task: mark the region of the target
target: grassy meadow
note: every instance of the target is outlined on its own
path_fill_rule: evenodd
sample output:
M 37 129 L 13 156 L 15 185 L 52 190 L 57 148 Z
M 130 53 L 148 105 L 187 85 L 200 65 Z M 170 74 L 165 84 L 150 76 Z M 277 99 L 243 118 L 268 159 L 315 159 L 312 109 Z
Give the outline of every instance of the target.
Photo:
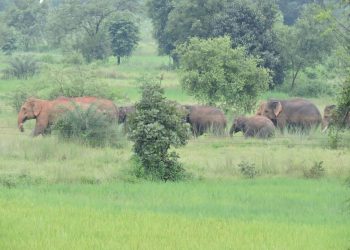
M 350 174 L 350 132 L 343 133 L 337 149 L 331 149 L 328 136 L 317 130 L 308 135 L 279 133 L 271 140 L 246 139 L 239 133 L 233 136 L 214 137 L 210 133 L 196 139 L 192 138 L 185 147 L 177 149 L 180 159 L 190 176 L 188 180 L 178 183 L 153 183 L 136 179 L 132 173 L 132 144 L 125 139 L 124 146 L 119 148 L 97 148 L 61 141 L 55 135 L 34 138 L 29 135 L 36 122 L 30 121 L 25 123 L 25 133 L 19 133 L 17 126 L 17 114 L 10 105 L 11 97 L 16 89 L 51 84 L 51 69 L 59 70 L 71 67 L 80 67 L 90 72 L 100 82 L 107 84 L 116 96 L 115 101 L 117 105 L 126 105 L 139 100 L 138 79 L 148 75 L 161 77 L 167 98 L 183 103 L 196 103 L 194 99 L 181 90 L 177 73 L 169 68 L 169 58 L 157 55 L 155 42 L 149 37 L 150 31 L 146 29 L 143 35 L 143 40 L 134 55 L 117 66 L 114 57 L 108 60 L 75 66 L 64 62 L 65 54 L 57 52 L 32 53 L 44 66 L 39 74 L 27 80 L 0 79 L 0 249 L 350 249 L 350 214 L 345 201 L 350 198 L 350 189 L 343 183 Z M 239 167 L 240 163 L 254 165 L 257 172 L 256 179 L 245 179 Z M 318 165 L 324 169 L 324 177 L 318 179 L 306 178 L 311 169 Z M 330 97 L 310 99 L 321 109 L 335 100 Z M 277 92 L 269 92 L 262 95 L 261 100 L 272 97 L 289 98 L 288 94 Z M 0 54 L 0 70 L 6 67 L 8 57 Z M 232 114 L 228 114 L 230 127 Z

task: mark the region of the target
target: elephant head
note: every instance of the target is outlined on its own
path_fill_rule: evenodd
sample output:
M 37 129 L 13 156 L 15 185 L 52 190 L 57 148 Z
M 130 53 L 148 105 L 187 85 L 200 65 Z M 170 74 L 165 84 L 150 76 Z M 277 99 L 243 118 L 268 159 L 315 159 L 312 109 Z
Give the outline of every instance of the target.
M 265 101 L 263 102 L 261 102 L 257 111 L 256 110 L 256 115 L 263 115 L 264 110 L 266 107 L 267 102 Z
M 336 105 L 329 105 L 325 107 L 324 111 L 324 115 L 322 121 L 322 130 L 323 132 L 326 131 L 329 125 L 332 121 L 336 107 Z
M 230 136 L 232 136 L 234 132 L 235 133 L 242 131 L 244 132 L 246 129 L 246 124 L 247 118 L 243 117 L 239 117 L 235 119 L 234 120 L 234 121 L 229 133 L 230 133 Z
M 42 109 L 42 104 L 40 100 L 32 98 L 29 98 L 22 106 L 19 112 L 18 117 L 18 127 L 22 133 L 23 131 L 24 133 L 23 123 L 27 120 L 34 119 L 39 116 L 40 113 Z
M 260 114 L 268 118 L 276 125 L 278 117 L 283 110 L 283 108 L 281 102 L 279 101 L 271 100 L 273 101 L 269 101 L 263 104 L 260 112 L 262 113 Z

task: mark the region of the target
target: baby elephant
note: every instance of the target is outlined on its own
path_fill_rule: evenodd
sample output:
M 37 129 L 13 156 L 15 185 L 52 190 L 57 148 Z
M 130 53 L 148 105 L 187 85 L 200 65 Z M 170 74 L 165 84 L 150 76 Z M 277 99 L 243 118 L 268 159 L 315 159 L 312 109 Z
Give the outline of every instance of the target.
M 271 120 L 263 116 L 255 115 L 257 116 L 249 117 L 242 117 L 242 116 L 235 119 L 232 126 L 230 130 L 230 134 L 232 137 L 233 133 L 236 133 L 240 131 L 242 131 L 243 132 L 245 137 L 251 137 L 266 138 L 271 137 L 273 136 L 275 131 L 275 127 Z

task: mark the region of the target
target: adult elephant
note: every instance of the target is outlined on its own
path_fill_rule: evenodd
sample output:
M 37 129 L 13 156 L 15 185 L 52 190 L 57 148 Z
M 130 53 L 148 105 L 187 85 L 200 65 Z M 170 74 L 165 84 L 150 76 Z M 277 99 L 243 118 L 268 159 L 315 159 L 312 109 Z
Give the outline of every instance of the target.
M 226 118 L 223 112 L 219 109 L 211 106 L 193 105 L 184 105 L 187 112 L 186 118 L 186 122 L 187 122 L 191 125 L 192 131 L 195 136 L 201 136 L 205 131 L 212 130 L 216 134 L 224 134 L 225 129 L 227 124 Z
M 260 115 L 256 115 L 252 117 L 243 117 L 243 116 L 235 118 L 231 128 L 230 131 L 230 136 L 232 136 L 234 132 L 235 133 L 242 131 L 245 137 L 249 137 L 268 138 L 273 136 L 275 131 L 275 127 L 271 120 L 266 117 Z
M 336 109 L 338 107 L 335 105 L 327 105 L 324 110 L 324 112 L 322 122 L 322 131 L 326 131 L 330 125 L 334 122 Z M 350 128 L 350 112 L 345 113 L 345 112 L 341 115 L 340 119 L 343 121 L 341 121 L 345 127 L 346 128 Z
M 84 109 L 86 109 L 91 105 L 95 105 L 97 110 L 108 115 L 112 119 L 116 120 L 118 117 L 118 109 L 112 101 L 106 99 L 102 99 L 95 97 L 82 97 L 72 98 L 60 97 L 54 100 L 45 100 L 33 98 L 29 98 L 22 106 L 19 112 L 18 117 L 18 126 L 21 132 L 24 132 L 23 123 L 27 120 L 36 119 L 36 124 L 33 132 L 33 136 L 43 135 L 48 132 L 48 128 L 52 125 L 59 115 L 63 114 L 68 110 L 72 110 L 78 105 Z
M 258 115 L 262 115 L 270 119 L 274 124 L 277 127 L 282 131 L 286 128 L 289 129 L 303 131 L 309 131 L 312 127 L 316 127 L 322 122 L 322 118 L 320 113 L 317 107 L 311 102 L 307 100 L 300 98 L 285 100 L 270 100 L 261 103 L 256 114 Z

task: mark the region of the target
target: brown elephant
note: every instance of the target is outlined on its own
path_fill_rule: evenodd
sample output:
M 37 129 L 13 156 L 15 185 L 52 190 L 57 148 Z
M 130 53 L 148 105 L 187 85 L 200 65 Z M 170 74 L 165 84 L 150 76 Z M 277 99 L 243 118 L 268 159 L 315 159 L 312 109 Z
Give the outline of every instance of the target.
M 327 105 L 324 110 L 323 118 L 322 123 L 322 130 L 323 132 L 327 130 L 330 125 L 334 122 L 334 118 L 336 114 L 335 114 L 337 106 L 333 104 L 334 105 Z M 342 115 L 342 117 L 340 117 L 343 121 L 345 128 L 350 128 L 350 112 L 346 112 L 348 113 Z
M 186 105 L 184 106 L 188 113 L 186 116 L 186 121 L 191 125 L 192 131 L 195 136 L 200 136 L 206 131 L 210 129 L 217 135 L 224 134 L 225 129 L 227 124 L 226 118 L 224 114 L 220 109 L 213 107 L 209 106 L 193 105 Z
M 283 132 L 284 128 L 290 129 L 294 131 L 298 130 L 301 131 L 309 131 L 312 127 L 316 127 L 322 122 L 322 118 L 320 113 L 317 107 L 311 102 L 307 100 L 300 98 L 288 100 L 271 100 L 261 103 L 256 113 L 258 115 L 262 115 L 270 119 L 274 124 L 277 127 Z
M 58 116 L 62 114 L 68 110 L 72 110 L 78 105 L 84 109 L 86 109 L 91 105 L 96 105 L 97 110 L 108 115 L 113 119 L 117 120 L 118 116 L 118 109 L 112 101 L 105 99 L 101 99 L 94 97 L 82 97 L 72 98 L 60 97 L 52 101 L 32 98 L 29 98 L 22 106 L 19 112 L 18 117 L 18 126 L 20 131 L 24 131 L 23 127 L 23 123 L 27 120 L 36 119 L 36 124 L 33 132 L 33 136 L 43 135 L 48 132 L 49 127 L 54 123 Z
M 233 124 L 230 130 L 230 136 L 232 136 L 234 132 L 235 133 L 242 131 L 245 137 L 249 137 L 268 138 L 274 136 L 275 131 L 275 127 L 271 120 L 263 116 L 255 115 L 256 116 L 248 117 L 244 117 L 242 116 L 235 119 L 234 120 Z

